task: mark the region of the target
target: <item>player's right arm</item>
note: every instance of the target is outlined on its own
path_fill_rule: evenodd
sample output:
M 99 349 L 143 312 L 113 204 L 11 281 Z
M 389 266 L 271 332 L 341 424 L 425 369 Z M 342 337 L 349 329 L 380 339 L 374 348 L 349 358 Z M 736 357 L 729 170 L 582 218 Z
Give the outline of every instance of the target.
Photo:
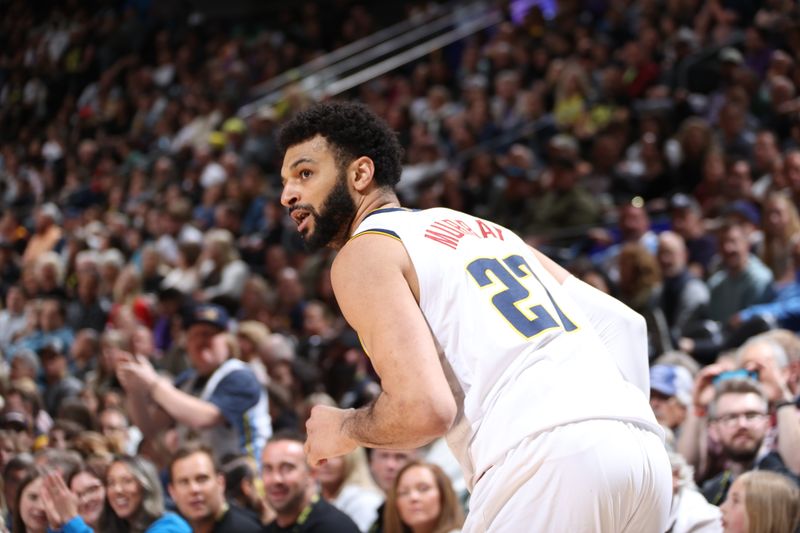
M 331 271 L 333 289 L 344 316 L 357 332 L 381 381 L 382 392 L 371 406 L 355 410 L 344 410 L 316 407 L 307 423 L 308 437 L 306 447 L 310 463 L 345 453 L 355 445 L 401 449 L 419 447 L 444 434 L 450 427 L 456 415 L 456 404 L 441 365 L 432 335 L 418 304 L 407 275 L 416 279 L 410 259 L 401 242 L 381 235 L 363 235 L 349 242 L 338 254 Z
M 618 300 L 574 277 L 568 271 L 534 248 L 531 249 L 540 263 L 562 286 L 567 293 L 579 304 L 581 309 L 609 351 L 625 379 L 636 386 L 649 398 L 649 370 L 646 322 L 643 317 Z

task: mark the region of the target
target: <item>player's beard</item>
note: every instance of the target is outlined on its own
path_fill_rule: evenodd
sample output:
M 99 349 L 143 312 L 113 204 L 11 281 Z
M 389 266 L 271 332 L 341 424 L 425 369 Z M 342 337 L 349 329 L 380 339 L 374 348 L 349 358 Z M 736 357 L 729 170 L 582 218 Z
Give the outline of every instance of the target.
M 305 245 L 309 252 L 314 252 L 330 244 L 341 245 L 347 237 L 347 233 L 355 216 L 356 206 L 348 190 L 346 176 L 346 170 L 342 168 L 339 172 L 336 182 L 318 211 L 309 206 L 309 211 L 314 220 L 313 229 L 303 236 Z

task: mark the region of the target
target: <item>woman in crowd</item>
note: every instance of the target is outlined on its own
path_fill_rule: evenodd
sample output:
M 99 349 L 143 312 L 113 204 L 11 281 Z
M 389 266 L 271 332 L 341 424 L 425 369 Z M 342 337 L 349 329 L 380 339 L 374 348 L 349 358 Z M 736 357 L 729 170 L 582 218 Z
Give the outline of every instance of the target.
M 17 454 L 24 451 L 20 444 L 16 432 L 8 429 L 0 429 L 0 472 L 4 468 L 7 463 Z
M 318 478 L 324 498 L 349 516 L 354 521 L 361 531 L 367 531 L 377 517 L 377 510 L 383 501 L 383 497 L 371 477 L 364 449 L 359 447 L 346 455 L 330 459 L 318 468 Z
M 42 499 L 43 479 L 40 471 L 34 469 L 20 482 L 16 495 L 13 516 L 12 529 L 14 533 L 44 533 L 47 529 L 48 524 L 47 517 Z
M 749 471 L 738 477 L 733 483 L 724 502 L 721 506 L 724 533 L 793 533 L 800 527 L 800 490 L 789 478 L 776 473 L 765 471 Z
M 177 264 L 169 272 L 161 283 L 162 289 L 174 288 L 185 294 L 191 294 L 198 289 L 200 284 L 199 263 L 199 259 L 202 251 L 202 247 L 199 243 L 193 242 L 181 242 L 178 246 Z
M 619 284 L 620 300 L 639 313 L 643 315 L 647 323 L 650 357 L 652 358 L 671 349 L 671 341 L 669 335 L 669 330 L 662 310 L 659 305 L 662 286 L 662 275 L 656 258 L 642 245 L 638 243 L 628 243 L 623 246 L 618 258 L 619 264 Z
M 106 493 L 105 504 L 96 526 L 85 523 L 77 495 L 71 492 L 58 474 L 52 472 L 41 478 L 36 495 L 37 506 L 32 517 L 38 519 L 44 514 L 45 526 L 49 525 L 51 530 L 61 533 L 91 533 L 95 531 L 105 533 L 191 533 L 191 527 L 178 515 L 164 512 L 162 488 L 155 469 L 151 463 L 138 457 L 120 456 L 110 465 L 105 482 Z M 89 491 L 94 499 L 97 495 L 97 488 Z M 84 495 L 92 485 L 88 485 L 83 488 Z M 75 486 L 76 479 L 71 478 L 71 486 Z
M 151 463 L 137 457 L 121 456 L 110 465 L 106 478 L 107 501 L 98 529 L 104 533 L 129 532 L 133 533 L 190 532 L 190 527 L 183 519 L 173 513 L 165 513 L 162 488 L 157 472 Z
M 103 480 L 105 476 L 94 468 L 88 466 L 84 466 L 71 474 L 67 480 L 67 485 L 77 500 L 77 512 L 86 524 L 92 528 L 98 529 L 106 497 L 106 492 Z
M 240 258 L 231 233 L 224 229 L 217 228 L 208 231 L 204 239 L 203 250 L 204 259 L 200 267 L 201 282 L 200 295 L 202 300 L 225 306 L 230 311 L 236 312 L 238 305 L 238 301 L 242 294 L 245 283 L 249 274 L 249 268 Z
M 105 401 L 106 392 L 111 391 L 120 392 L 122 388 L 116 376 L 117 356 L 120 351 L 128 352 L 132 350 L 130 335 L 122 330 L 108 329 L 102 333 L 100 340 L 100 351 L 97 368 L 87 376 L 87 385 L 94 391 L 98 398 L 98 410 L 109 407 Z
M 401 469 L 386 501 L 384 516 L 384 532 L 389 533 L 457 533 L 463 524 L 463 512 L 447 475 L 436 465 L 413 460 Z

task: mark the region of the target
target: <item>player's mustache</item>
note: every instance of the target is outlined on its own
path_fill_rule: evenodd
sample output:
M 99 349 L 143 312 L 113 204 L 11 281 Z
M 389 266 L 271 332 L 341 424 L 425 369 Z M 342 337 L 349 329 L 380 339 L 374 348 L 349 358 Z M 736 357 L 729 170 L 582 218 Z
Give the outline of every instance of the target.
M 318 214 L 315 208 L 309 204 L 295 204 L 288 208 L 288 213 L 291 215 L 294 211 L 299 210 L 307 211 L 313 216 L 318 217 Z

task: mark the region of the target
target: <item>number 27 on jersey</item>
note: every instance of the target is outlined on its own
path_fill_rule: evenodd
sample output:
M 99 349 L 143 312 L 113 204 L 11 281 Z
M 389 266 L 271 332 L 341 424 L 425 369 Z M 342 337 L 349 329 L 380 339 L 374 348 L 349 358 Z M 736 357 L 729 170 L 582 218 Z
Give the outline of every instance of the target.
M 526 338 L 531 338 L 545 331 L 555 328 L 563 328 L 567 333 L 578 328 L 561 310 L 546 288 L 540 281 L 523 257 L 516 254 L 501 260 L 494 258 L 480 258 L 473 261 L 467 266 L 467 270 L 481 288 L 487 288 L 499 285 L 505 288 L 491 296 L 491 302 L 512 327 Z M 528 315 L 520 309 L 518 304 L 530 296 L 534 283 L 542 287 L 558 315 L 558 321 L 540 303 L 527 308 Z M 533 317 L 528 317 L 531 312 Z

